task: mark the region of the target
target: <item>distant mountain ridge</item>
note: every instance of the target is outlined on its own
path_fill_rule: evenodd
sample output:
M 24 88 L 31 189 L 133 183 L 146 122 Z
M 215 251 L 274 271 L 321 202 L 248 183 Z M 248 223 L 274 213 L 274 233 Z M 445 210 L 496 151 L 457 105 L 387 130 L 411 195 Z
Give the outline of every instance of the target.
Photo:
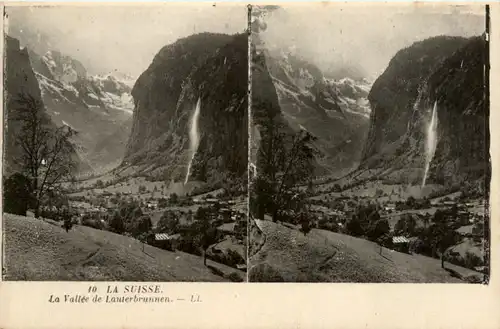
M 265 50 L 263 52 L 266 58 L 266 65 L 268 69 L 278 97 L 282 114 L 292 129 L 306 129 L 318 138 L 317 146 L 321 151 L 322 157 L 317 159 L 320 167 L 318 174 L 326 173 L 353 167 L 358 164 L 361 154 L 360 150 L 368 128 L 368 120 L 370 109 L 367 98 L 370 85 L 368 81 L 363 79 L 357 80 L 347 77 L 338 80 L 325 77 L 318 67 L 296 56 L 283 52 L 279 54 Z
M 20 96 L 24 94 L 43 104 L 42 93 L 36 75 L 31 65 L 30 56 L 27 48 L 20 48 L 20 41 L 7 35 L 5 37 L 5 73 L 4 80 L 5 92 L 4 96 L 5 102 L 5 108 L 6 128 L 4 134 L 4 174 L 9 174 L 21 169 L 19 165 L 16 161 L 22 153 L 21 147 L 16 141 L 16 132 L 21 129 L 20 122 L 15 120 L 16 112 L 22 110 L 16 103 Z M 89 170 L 89 166 L 79 157 L 77 149 L 74 147 L 75 153 L 72 155 L 77 165 L 77 169 L 81 171 Z M 42 111 L 42 115 L 48 119 L 50 115 L 45 107 L 38 110 Z M 49 126 L 53 127 L 55 126 L 52 121 L 47 120 Z
M 42 56 L 30 51 L 30 56 L 41 90 L 44 102 L 53 121 L 57 125 L 66 125 L 71 127 L 79 133 L 73 139 L 81 158 L 91 166 L 93 172 L 101 172 L 117 166 L 122 160 L 125 150 L 125 142 L 129 133 L 124 127 L 130 128 L 131 124 L 126 121 L 131 121 L 133 106 L 130 86 L 111 75 L 101 76 L 93 76 L 88 74 L 84 66 L 78 61 L 57 51 L 49 51 Z M 106 145 L 103 152 L 103 144 L 108 144 Z M 95 150 L 96 146 L 101 150 Z
M 55 125 L 60 126 L 64 125 L 78 131 L 72 140 L 81 160 L 86 163 L 88 168 L 84 174 L 94 174 L 109 170 L 121 163 L 125 150 L 125 144 L 128 137 L 131 125 L 133 106 L 131 91 L 134 79 L 117 71 L 102 75 L 91 75 L 86 68 L 79 60 L 65 54 L 63 49 L 56 49 L 51 42 L 51 38 L 35 28 L 21 22 L 17 21 L 9 24 L 8 33 L 19 39 L 21 45 L 25 45 L 29 54 L 29 58 L 39 84 L 43 101 L 51 118 Z

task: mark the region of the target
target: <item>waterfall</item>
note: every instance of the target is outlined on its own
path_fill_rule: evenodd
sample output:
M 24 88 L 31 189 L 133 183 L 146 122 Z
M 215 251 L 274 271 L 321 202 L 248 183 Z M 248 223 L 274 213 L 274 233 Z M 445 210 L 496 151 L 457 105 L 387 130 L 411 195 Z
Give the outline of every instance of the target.
M 190 125 L 189 136 L 190 147 L 189 148 L 190 158 L 187 171 L 184 183 L 185 185 L 188 181 L 191 171 L 192 162 L 196 153 L 199 143 L 200 136 L 199 135 L 198 123 L 201 105 L 201 98 L 198 98 L 193 116 L 192 117 Z
M 430 165 L 435 153 L 437 145 L 437 128 L 438 124 L 437 107 L 437 101 L 435 101 L 432 112 L 431 120 L 427 129 L 425 149 L 426 162 L 425 165 L 425 170 L 422 183 L 422 188 L 425 186 Z

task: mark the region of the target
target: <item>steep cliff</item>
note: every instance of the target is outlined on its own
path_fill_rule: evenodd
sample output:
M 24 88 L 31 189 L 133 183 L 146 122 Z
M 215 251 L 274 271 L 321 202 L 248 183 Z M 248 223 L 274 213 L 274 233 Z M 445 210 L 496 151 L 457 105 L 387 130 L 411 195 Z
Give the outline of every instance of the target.
M 198 121 L 200 142 L 194 157 L 189 180 L 205 181 L 210 184 L 215 183 L 229 175 L 246 176 L 248 123 L 247 112 L 247 76 L 248 72 L 246 35 L 227 35 L 221 34 L 201 33 L 181 39 L 161 49 L 145 72 L 139 77 L 132 91 L 135 105 L 133 123 L 123 167 L 133 166 L 137 172 L 149 175 L 156 178 L 181 180 L 185 177 L 190 156 L 189 147 L 189 131 L 196 103 L 200 99 L 201 108 Z
M 486 97 L 486 89 L 488 85 L 485 76 L 487 49 L 486 40 L 482 37 L 476 37 L 469 40 L 466 45 L 444 61 L 442 65 L 429 77 L 426 98 L 429 104 L 437 101 L 438 117 L 438 142 L 436 152 L 430 168 L 430 180 L 442 184 L 448 181 L 459 183 L 485 178 L 489 168 L 489 101 Z
M 20 41 L 7 35 L 5 37 L 5 59 L 4 92 L 4 101 L 5 107 L 4 118 L 6 125 L 4 135 L 4 162 L 5 166 L 4 173 L 7 174 L 20 169 L 16 160 L 21 154 L 21 146 L 16 143 L 16 134 L 20 129 L 20 122 L 15 120 L 16 112 L 22 110 L 17 101 L 22 94 L 29 95 L 35 100 L 43 104 L 42 94 L 34 71 L 31 65 L 29 52 L 27 48 L 20 48 Z M 88 170 L 88 166 L 82 162 L 76 153 L 73 155 L 78 165 L 78 170 Z M 39 109 L 45 117 L 48 125 L 54 126 L 45 107 Z
M 35 75 L 31 66 L 27 48 L 21 49 L 18 40 L 5 35 L 5 59 L 4 92 L 4 103 L 5 107 L 4 116 L 4 141 L 3 145 L 4 149 L 4 173 L 8 173 L 20 169 L 15 160 L 21 153 L 21 149 L 16 143 L 16 137 L 15 132 L 20 130 L 20 123 L 15 120 L 15 112 L 18 111 L 16 101 L 20 94 L 28 94 L 37 100 L 41 101 L 41 95 Z
M 483 67 L 485 55 L 485 40 L 480 37 L 468 39 L 464 38 L 440 36 L 418 42 L 407 48 L 400 51 L 393 57 L 384 73 L 376 80 L 369 94 L 369 99 L 372 109 L 369 134 L 364 149 L 360 169 L 373 169 L 392 179 L 414 183 L 421 181 L 424 176 L 426 135 L 432 113 L 433 104 L 436 103 L 438 116 L 437 136 L 438 142 L 435 155 L 431 163 L 428 182 L 447 184 L 459 183 L 466 177 L 478 177 L 484 174 L 486 154 L 485 153 L 487 112 L 485 108 L 484 93 L 485 84 Z

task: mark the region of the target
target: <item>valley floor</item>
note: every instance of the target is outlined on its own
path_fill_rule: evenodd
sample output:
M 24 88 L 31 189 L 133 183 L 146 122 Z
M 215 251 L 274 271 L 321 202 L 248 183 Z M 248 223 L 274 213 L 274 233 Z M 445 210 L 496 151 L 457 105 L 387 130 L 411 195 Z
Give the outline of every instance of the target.
M 227 277 L 232 273 L 236 273 L 241 279 L 245 279 L 245 273 L 207 259 L 207 266 L 203 266 L 203 258 L 182 252 L 171 252 L 146 245 L 135 239 L 110 232 L 77 225 L 67 232 L 56 222 L 39 220 L 29 217 L 4 214 L 3 218 L 4 232 L 4 280 L 51 281 L 55 280 L 76 281 L 176 281 L 207 282 L 230 281 Z
M 412 283 L 465 283 L 445 269 L 441 268 L 440 260 L 420 255 L 410 255 L 383 248 L 381 254 L 379 245 L 369 241 L 351 236 L 313 228 L 306 236 L 298 230 L 266 220 L 256 220 L 256 224 L 261 232 L 262 243 L 250 259 L 249 274 L 250 280 L 261 281 L 310 282 L 319 282 Z M 465 277 L 472 275 L 483 277 L 480 273 L 448 263 L 444 263 L 446 268 Z

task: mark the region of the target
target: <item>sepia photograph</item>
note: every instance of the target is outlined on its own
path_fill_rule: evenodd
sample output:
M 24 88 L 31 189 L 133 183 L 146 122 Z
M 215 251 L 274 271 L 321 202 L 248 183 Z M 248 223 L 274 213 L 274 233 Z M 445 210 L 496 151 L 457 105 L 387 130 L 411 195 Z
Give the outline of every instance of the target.
M 500 132 L 490 129 L 498 119 L 500 95 L 493 86 L 499 86 L 500 3 L 413 1 L 317 1 L 264 3 L 175 1 L 9 2 L 1 3 L 2 101 L 0 207 L 0 328 L 348 328 L 401 329 L 424 328 L 499 329 L 500 285 L 494 274 L 498 267 L 499 218 L 498 141 Z
M 323 4 L 255 6 L 251 9 L 251 60 L 250 151 L 249 282 L 425 283 L 488 283 L 490 234 L 489 209 L 490 168 L 489 117 L 489 38 L 487 5 L 437 5 L 426 3 L 419 6 Z
M 172 4 L 149 6 L 108 6 L 87 4 L 82 6 L 48 5 L 7 5 L 4 9 L 3 223 L 2 279 L 6 281 L 146 281 L 241 282 L 246 280 L 248 180 L 248 13 L 246 5 Z

